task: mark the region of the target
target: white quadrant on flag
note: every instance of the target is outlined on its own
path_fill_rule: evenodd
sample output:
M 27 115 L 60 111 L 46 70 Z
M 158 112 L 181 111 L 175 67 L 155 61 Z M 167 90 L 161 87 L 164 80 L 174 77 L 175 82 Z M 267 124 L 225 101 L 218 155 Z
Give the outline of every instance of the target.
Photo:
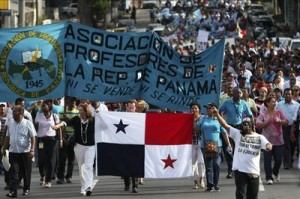
M 106 143 L 125 144 L 145 144 L 145 114 L 143 113 L 116 112 L 100 112 L 100 114 L 96 114 L 95 117 L 96 122 L 95 123 L 95 142 L 97 143 L 102 142 Z
M 186 145 L 145 145 L 145 178 L 172 178 L 185 177 L 192 176 L 192 160 L 191 156 L 192 152 L 192 145 L 184 144 Z

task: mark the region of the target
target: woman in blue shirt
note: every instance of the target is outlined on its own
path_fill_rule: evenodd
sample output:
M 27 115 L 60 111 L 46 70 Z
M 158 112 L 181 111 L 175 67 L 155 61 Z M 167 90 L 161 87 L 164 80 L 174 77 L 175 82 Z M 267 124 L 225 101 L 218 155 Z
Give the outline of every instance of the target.
M 218 185 L 219 179 L 219 175 L 221 159 L 222 143 L 222 139 L 221 141 L 220 134 L 224 135 L 224 139 L 228 147 L 231 148 L 226 130 L 220 125 L 212 110 L 213 107 L 218 107 L 214 103 L 210 103 L 205 106 L 207 113 L 207 115 L 201 118 L 198 124 L 199 129 L 201 129 L 202 133 L 200 144 L 201 150 L 203 151 L 206 170 L 207 187 L 206 191 L 210 192 L 214 190 L 221 191 Z M 205 147 L 207 140 L 211 143 L 216 143 L 216 153 L 209 153 Z

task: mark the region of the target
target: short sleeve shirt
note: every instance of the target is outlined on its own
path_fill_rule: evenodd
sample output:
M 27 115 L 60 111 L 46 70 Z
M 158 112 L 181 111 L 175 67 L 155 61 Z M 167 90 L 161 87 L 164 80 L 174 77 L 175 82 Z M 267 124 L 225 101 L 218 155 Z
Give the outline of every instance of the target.
M 213 141 L 217 141 L 218 142 L 218 146 L 221 147 L 222 145 L 222 141 L 220 137 L 220 134 L 222 134 L 226 133 L 226 131 L 220 124 L 216 118 L 212 118 L 208 116 L 203 116 L 198 123 L 198 127 L 202 132 L 202 134 L 200 142 L 200 147 L 203 148 L 204 148 L 204 144 L 205 140 Z
M 275 117 L 277 117 L 281 119 L 282 120 L 286 119 L 282 112 L 278 110 L 277 110 L 274 115 L 268 115 L 265 110 L 261 113 L 260 114 L 256 120 L 256 124 L 260 124 L 267 120 L 271 119 L 272 120 L 268 125 L 263 128 L 262 129 L 262 135 L 263 135 L 274 145 L 283 145 L 284 143 L 283 136 L 282 125 L 279 123 L 275 122 Z
M 261 149 L 265 149 L 266 145 L 266 144 L 270 142 L 262 135 L 255 133 L 243 136 L 238 129 L 231 127 L 230 130 L 230 137 L 234 140 L 235 144 L 235 148 L 233 160 L 233 165 L 232 169 L 247 173 L 255 174 L 259 175 L 260 173 L 260 159 Z
M 31 138 L 35 136 L 36 136 L 36 131 L 32 122 L 26 119 L 22 119 L 20 123 L 15 122 L 15 120 L 11 120 L 7 125 L 7 135 L 10 139 L 9 145 L 9 151 L 15 153 L 25 153 L 30 151 L 31 147 Z

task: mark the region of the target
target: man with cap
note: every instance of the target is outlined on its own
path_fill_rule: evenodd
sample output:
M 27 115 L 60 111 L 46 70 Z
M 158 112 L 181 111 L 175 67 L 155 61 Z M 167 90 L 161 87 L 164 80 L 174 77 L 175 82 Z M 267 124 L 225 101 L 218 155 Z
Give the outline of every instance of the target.
M 219 110 L 220 112 L 226 116 L 226 122 L 232 126 L 238 129 L 241 129 L 242 120 L 244 116 L 250 117 L 253 121 L 253 115 L 251 110 L 246 101 L 241 99 L 242 95 L 243 94 L 241 89 L 239 88 L 234 88 L 232 98 L 225 101 L 221 106 Z M 227 163 L 228 169 L 228 173 L 227 178 L 232 178 L 232 154 L 229 153 L 225 151 L 225 155 Z M 231 144 L 234 150 L 234 143 L 232 139 L 230 139 Z
M 247 79 L 246 77 L 240 75 L 240 77 L 239 75 L 237 79 L 238 81 L 238 85 L 234 88 L 241 88 L 239 89 L 249 88 L 246 83 Z
M 233 127 L 226 122 L 219 113 L 215 107 L 212 111 L 213 111 L 220 124 L 229 132 L 229 136 L 233 139 L 236 145 L 235 151 L 233 159 L 233 170 L 235 175 L 236 193 L 235 192 L 236 198 L 246 198 L 257 199 L 258 197 L 259 186 L 260 164 L 260 159 L 261 149 L 268 150 L 266 151 L 272 150 L 272 145 L 264 136 L 259 134 L 254 131 L 254 124 L 252 118 L 246 117 L 242 119 L 241 130 Z

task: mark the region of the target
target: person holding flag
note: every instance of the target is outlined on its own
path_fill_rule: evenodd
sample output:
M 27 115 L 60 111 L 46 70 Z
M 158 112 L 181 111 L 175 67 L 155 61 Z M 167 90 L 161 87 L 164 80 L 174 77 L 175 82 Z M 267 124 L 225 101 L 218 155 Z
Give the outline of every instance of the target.
M 74 129 L 75 142 L 74 151 L 77 161 L 79 169 L 79 174 L 81 186 L 81 194 L 83 195 L 90 196 L 92 193 L 92 185 L 94 177 L 93 170 L 94 160 L 96 155 L 95 144 L 95 122 L 94 118 L 91 113 L 89 105 L 85 104 L 78 105 L 79 115 L 74 117 L 68 121 L 59 123 L 52 128 L 57 129 L 64 126 L 72 126 Z

